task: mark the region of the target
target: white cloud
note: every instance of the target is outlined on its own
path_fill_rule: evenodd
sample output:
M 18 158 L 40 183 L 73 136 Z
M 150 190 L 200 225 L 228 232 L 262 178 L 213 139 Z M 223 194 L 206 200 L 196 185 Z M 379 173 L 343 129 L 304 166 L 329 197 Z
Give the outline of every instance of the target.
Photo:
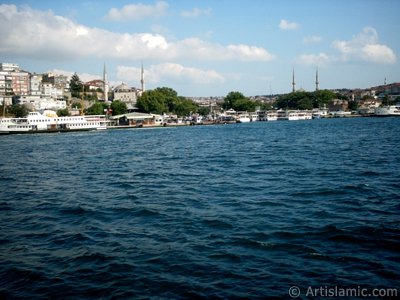
M 20 9 L 14 5 L 0 5 L 0 42 L 0 54 L 10 54 L 33 58 L 41 58 L 58 60 L 63 59 L 70 59 L 94 56 L 100 58 L 113 58 L 129 60 L 139 60 L 150 59 L 164 61 L 169 61 L 184 58 L 207 60 L 265 61 L 273 60 L 274 56 L 265 49 L 260 47 L 240 44 L 226 46 L 207 42 L 197 38 L 191 38 L 175 41 L 168 41 L 163 35 L 148 33 L 117 33 L 97 28 L 84 26 L 76 23 L 67 18 L 55 15 L 52 11 L 43 12 L 25 7 Z
M 303 43 L 306 44 L 318 43 L 322 41 L 322 37 L 313 35 L 314 36 L 307 36 L 303 38 Z
M 181 12 L 181 16 L 188 18 L 194 18 L 198 17 L 202 15 L 209 16 L 211 15 L 211 9 L 204 9 L 194 8 L 190 11 L 183 11 Z
M 301 25 L 297 23 L 293 22 L 290 22 L 284 19 L 283 18 L 280 22 L 279 27 L 282 30 L 295 30 L 299 28 L 300 28 Z
M 150 66 L 149 68 L 145 68 L 145 74 L 146 82 L 154 84 L 161 84 L 165 82 L 184 82 L 188 84 L 194 83 L 197 84 L 206 84 L 221 83 L 225 82 L 224 76 L 213 70 L 203 70 L 195 68 L 183 66 L 184 65 L 173 63 L 163 63 Z M 117 66 L 117 77 L 118 79 L 131 81 L 139 83 L 140 81 L 140 74 L 141 70 L 140 68 L 125 66 Z
M 320 54 L 304 54 L 300 55 L 299 60 L 299 61 L 301 64 L 318 66 L 324 65 L 331 61 L 331 60 L 327 54 L 323 53 L 318 53 Z
M 140 3 L 136 4 L 129 4 L 124 6 L 120 9 L 115 8 L 111 8 L 108 13 L 106 17 L 108 20 L 120 22 L 140 20 L 141 19 L 149 17 L 157 17 L 165 15 L 168 8 L 168 3 L 163 1 L 158 1 L 153 5 L 149 5 Z
M 334 41 L 331 46 L 338 51 L 340 55 L 340 59 L 343 61 L 356 60 L 360 60 L 368 62 L 375 63 L 392 64 L 396 62 L 396 56 L 393 50 L 387 46 L 378 43 L 378 33 L 374 28 L 370 27 L 365 27 L 361 32 L 350 40 L 346 41 Z
M 255 46 L 243 45 L 243 44 L 223 46 L 224 45 L 214 44 L 210 43 L 197 38 L 189 38 L 176 43 L 173 47 L 176 47 L 176 51 L 180 53 L 180 56 L 195 57 L 207 60 L 222 60 L 257 61 L 268 61 L 272 60 L 276 57 L 263 48 Z
M 387 63 L 392 64 L 396 62 L 396 57 L 392 49 L 391 49 L 385 45 L 375 44 L 367 44 L 369 45 L 365 45 L 362 49 L 362 57 L 364 60 L 376 63 Z

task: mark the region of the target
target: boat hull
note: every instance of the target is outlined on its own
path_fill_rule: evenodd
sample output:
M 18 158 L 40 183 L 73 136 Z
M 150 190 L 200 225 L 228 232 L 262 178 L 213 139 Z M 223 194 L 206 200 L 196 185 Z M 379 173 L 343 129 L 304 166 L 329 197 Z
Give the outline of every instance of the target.
M 36 130 L 2 130 L 0 131 L 0 135 L 20 134 L 31 134 L 50 133 L 57 133 L 74 132 L 91 131 L 95 131 L 100 129 L 92 128 L 82 128 L 80 129 L 56 129 Z

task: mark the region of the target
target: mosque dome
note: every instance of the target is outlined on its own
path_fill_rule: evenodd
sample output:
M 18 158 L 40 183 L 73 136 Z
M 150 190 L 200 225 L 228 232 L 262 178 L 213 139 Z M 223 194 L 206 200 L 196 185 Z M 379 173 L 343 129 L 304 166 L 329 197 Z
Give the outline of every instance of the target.
M 119 85 L 114 88 L 114 92 L 130 92 L 132 90 L 127 84 L 123 83 Z

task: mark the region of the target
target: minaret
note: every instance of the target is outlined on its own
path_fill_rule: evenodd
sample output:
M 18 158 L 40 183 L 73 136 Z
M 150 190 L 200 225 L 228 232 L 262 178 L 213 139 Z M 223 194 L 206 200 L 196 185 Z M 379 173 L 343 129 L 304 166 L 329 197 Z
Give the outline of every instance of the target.
M 292 91 L 294 94 L 295 90 L 295 76 L 294 69 L 293 67 L 292 82 Z
M 141 71 L 141 86 L 142 94 L 145 90 L 145 86 L 144 75 L 144 71 L 143 64 L 142 62 Z
M 319 89 L 319 85 L 318 72 L 318 66 L 316 69 L 316 83 L 315 81 L 316 87 L 316 91 L 320 90 Z
M 106 65 L 104 62 L 103 75 L 103 87 L 104 97 L 104 101 L 108 102 L 108 91 L 109 87 L 108 86 L 108 82 L 106 69 Z

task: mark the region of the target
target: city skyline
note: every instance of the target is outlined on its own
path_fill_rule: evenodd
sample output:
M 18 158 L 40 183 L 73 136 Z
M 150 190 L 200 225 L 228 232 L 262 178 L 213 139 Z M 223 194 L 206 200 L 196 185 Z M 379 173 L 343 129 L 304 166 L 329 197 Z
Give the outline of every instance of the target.
M 396 31 L 400 24 L 395 17 L 400 4 L 393 0 L 377 1 L 370 0 L 362 1 L 309 2 L 283 1 L 275 4 L 270 1 L 233 2 L 219 1 L 115 1 L 110 4 L 99 1 L 36 1 L 26 0 L 0 3 L 0 18 L 2 25 L 0 32 L 0 52 L 3 62 L 17 63 L 25 70 L 38 73 L 51 72 L 68 75 L 76 73 L 85 81 L 103 78 L 103 66 L 107 65 L 107 75 L 111 86 L 124 82 L 140 88 L 144 69 L 147 90 L 162 86 L 171 87 L 183 96 L 223 96 L 232 91 L 240 91 L 247 95 L 278 94 L 291 92 L 292 88 L 292 71 L 296 74 L 296 89 L 316 90 L 316 68 L 318 68 L 318 85 L 320 89 L 350 88 L 362 88 L 400 81 L 398 55 L 400 48 L 400 39 Z

